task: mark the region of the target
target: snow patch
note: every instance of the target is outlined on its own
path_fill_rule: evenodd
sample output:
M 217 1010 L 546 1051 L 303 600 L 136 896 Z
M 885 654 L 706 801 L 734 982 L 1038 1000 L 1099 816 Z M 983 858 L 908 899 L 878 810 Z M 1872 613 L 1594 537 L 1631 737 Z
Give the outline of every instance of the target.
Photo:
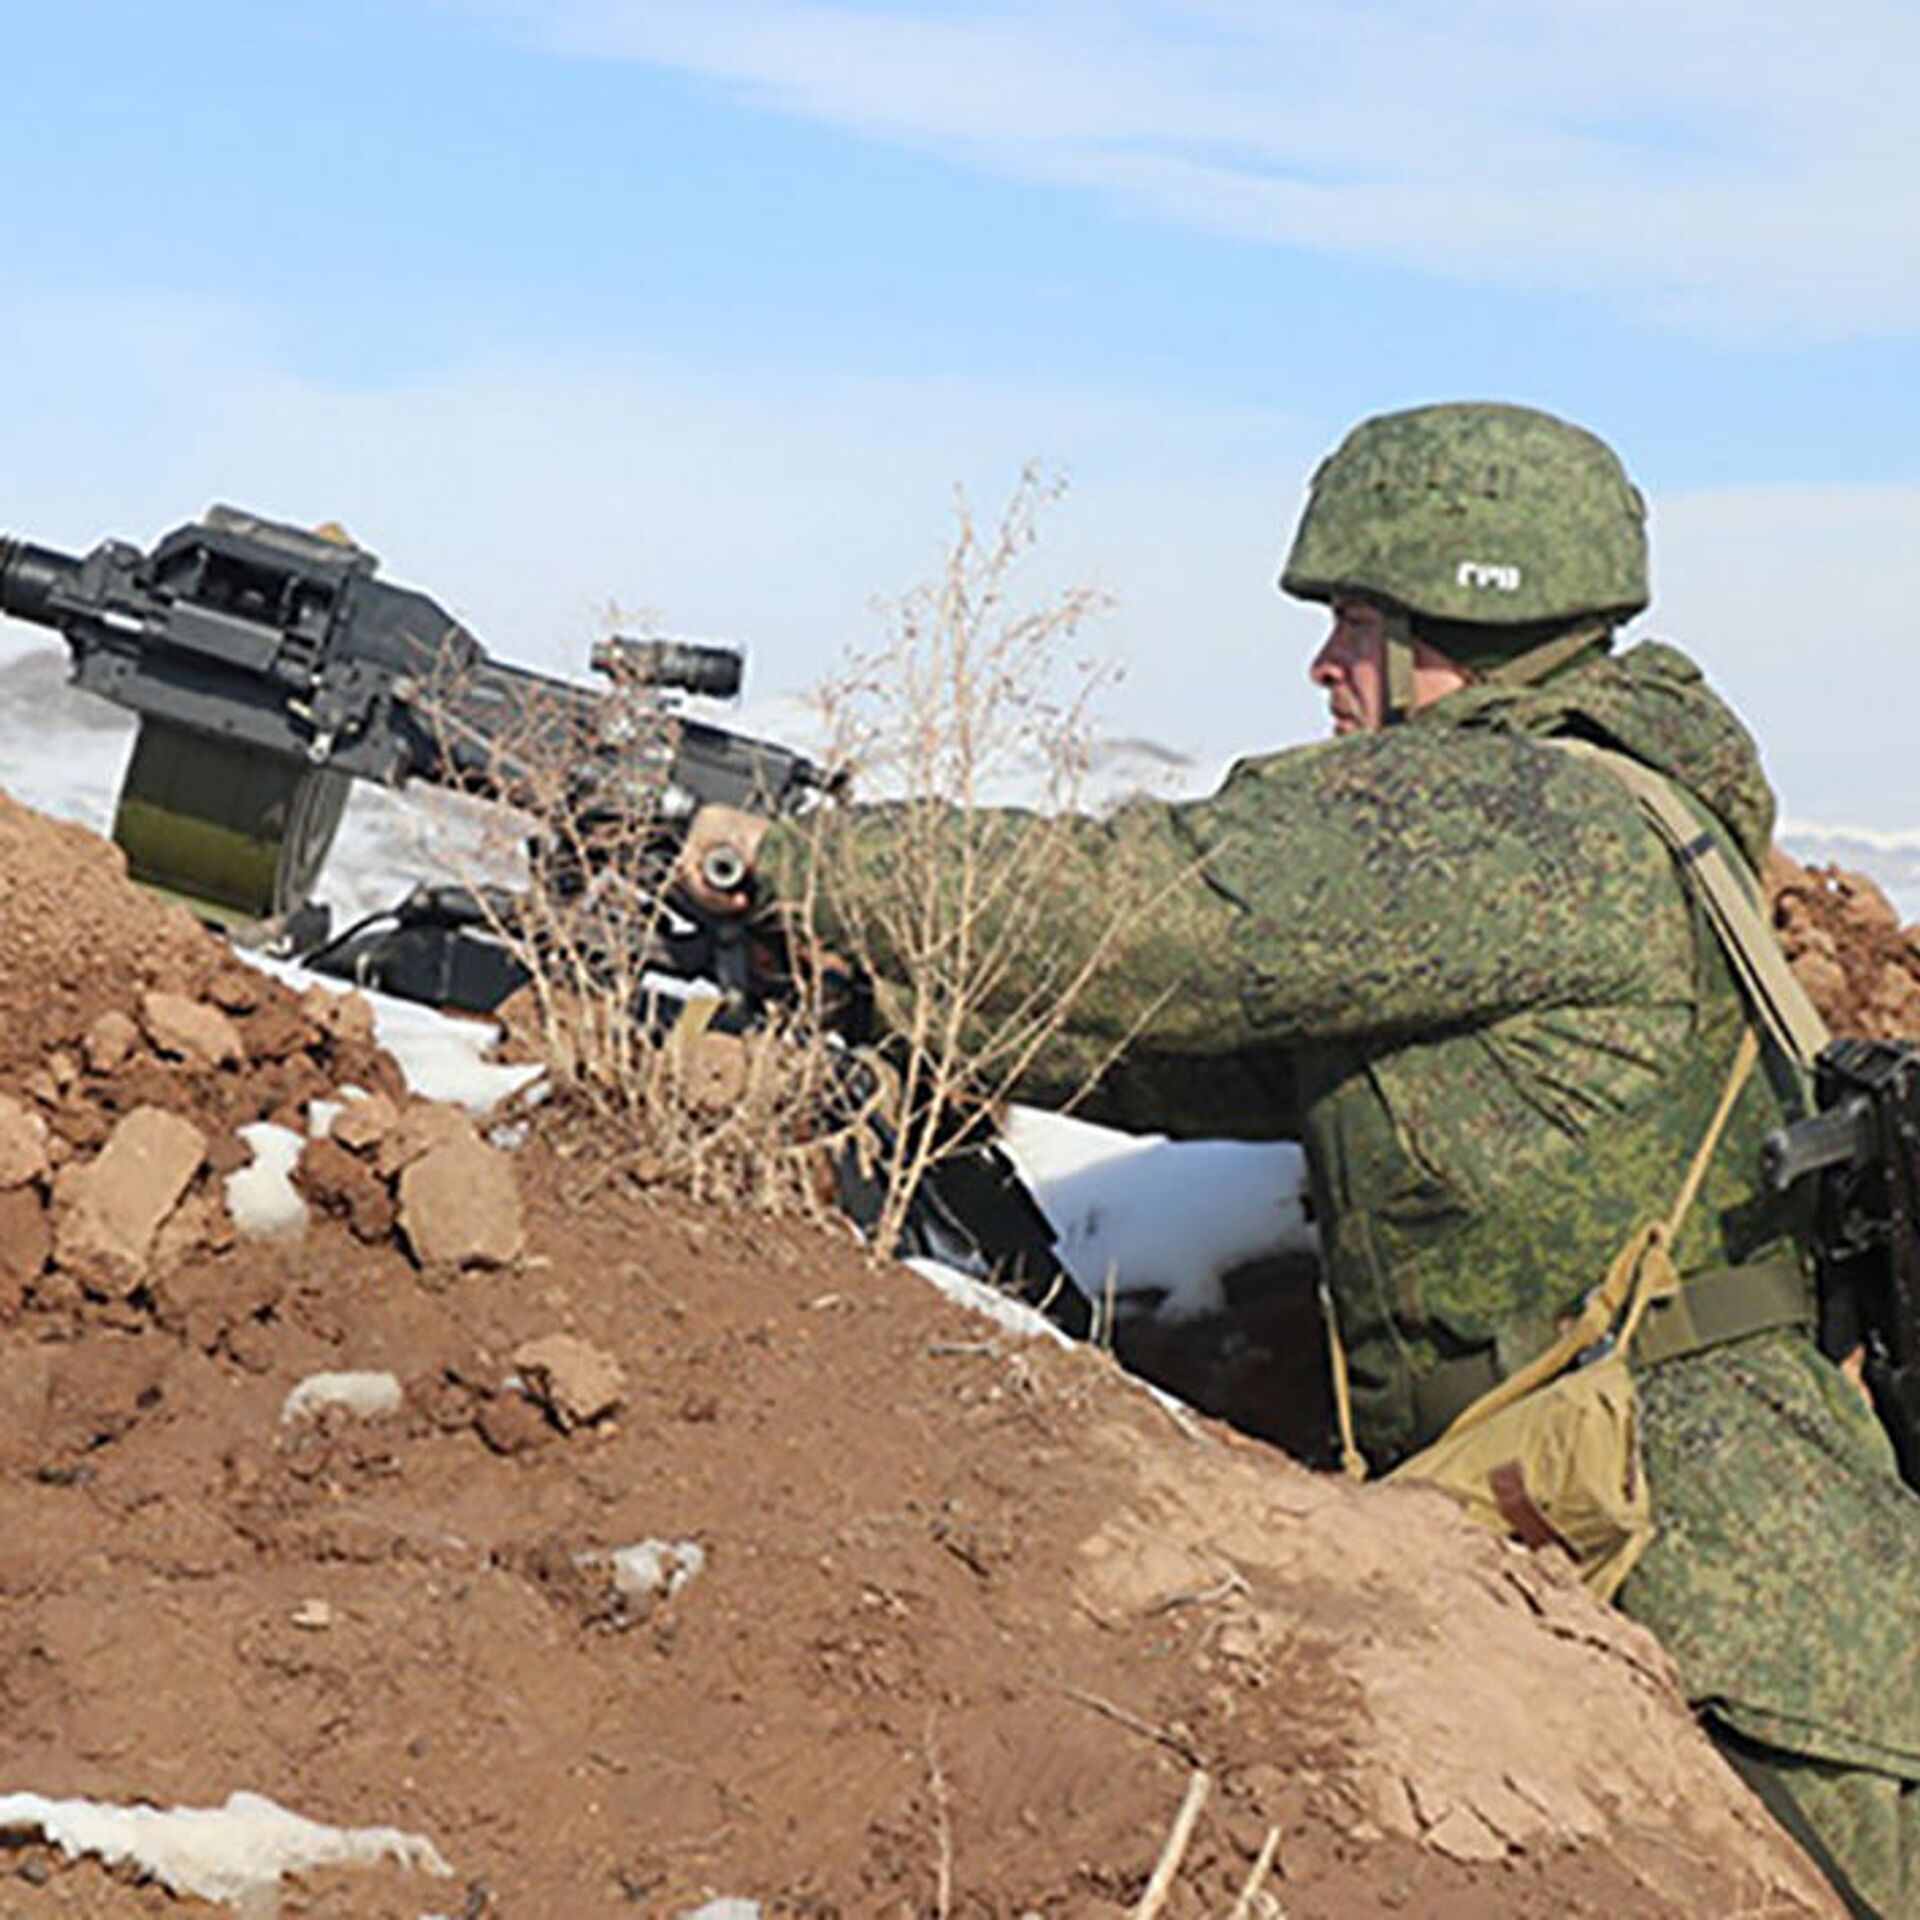
M 1220 1277 L 1251 1258 L 1315 1251 L 1318 1241 L 1308 1216 L 1304 1151 L 1293 1142 L 1175 1141 L 1156 1135 L 1138 1136 L 1017 1104 L 1009 1108 L 1002 1130 L 1002 1143 L 1060 1237 L 1055 1251 L 1081 1291 L 1099 1304 L 1111 1289 L 1121 1310 L 1148 1304 L 1163 1321 L 1176 1322 L 1220 1311 L 1227 1305 Z
M 589 1563 L 608 1567 L 614 1588 L 623 1599 L 636 1602 L 674 1598 L 705 1569 L 705 1550 L 696 1542 L 649 1539 L 632 1546 L 582 1556 Z
M 934 1260 L 915 1257 L 903 1263 L 934 1286 L 944 1297 L 994 1322 L 1007 1331 L 1023 1338 L 1046 1337 L 1065 1347 L 1077 1344 L 1039 1310 L 979 1279 Z
M 317 985 L 333 993 L 361 992 L 373 1010 L 376 1041 L 395 1057 L 410 1088 L 424 1098 L 456 1104 L 479 1116 L 540 1077 L 541 1069 L 533 1064 L 500 1064 L 485 1057 L 501 1036 L 497 1024 L 483 1019 L 450 1017 L 436 1010 L 309 971 L 294 963 L 249 951 L 240 956 L 300 992 Z
M 284 1426 L 335 1408 L 363 1418 L 387 1417 L 400 1411 L 404 1399 L 401 1381 L 391 1372 L 365 1371 L 333 1371 L 316 1373 L 301 1380 L 286 1395 L 279 1418 Z
M 301 1135 L 283 1126 L 260 1122 L 241 1126 L 236 1131 L 253 1153 L 252 1163 L 226 1176 L 225 1188 L 227 1208 L 240 1235 L 251 1238 L 287 1238 L 304 1233 L 309 1209 L 290 1178 L 306 1142 Z
M 83 1799 L 55 1800 L 24 1792 L 0 1796 L 0 1833 L 42 1837 L 70 1859 L 92 1854 L 110 1866 L 128 1865 L 152 1877 L 170 1892 L 225 1904 L 260 1920 L 275 1913 L 281 1876 L 325 1866 L 375 1866 L 389 1863 L 447 1878 L 452 1870 L 429 1839 L 391 1827 L 342 1829 L 313 1822 L 256 1793 L 237 1791 L 219 1808 L 163 1808 L 104 1804 Z

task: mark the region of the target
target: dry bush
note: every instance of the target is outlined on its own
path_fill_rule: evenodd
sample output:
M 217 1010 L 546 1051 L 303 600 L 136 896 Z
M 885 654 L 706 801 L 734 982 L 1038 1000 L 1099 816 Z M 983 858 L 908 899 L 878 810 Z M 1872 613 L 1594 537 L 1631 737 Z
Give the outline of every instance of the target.
M 676 718 L 658 689 L 616 675 L 605 693 L 528 682 L 509 704 L 486 698 L 477 680 L 449 672 L 420 694 L 419 705 L 470 789 L 497 802 L 493 835 L 458 868 L 486 928 L 529 977 L 502 1012 L 517 1043 L 547 1067 L 546 1101 L 588 1119 L 638 1175 L 712 1201 L 774 1209 L 816 1205 L 830 1139 L 827 1052 L 821 1029 L 794 1010 L 771 1010 L 750 1032 L 719 1032 L 711 1022 L 723 1003 L 709 988 L 680 979 L 663 964 L 670 941 L 687 930 L 663 898 L 680 825 L 669 813 Z M 497 884 L 510 868 L 518 884 Z
M 816 696 L 832 743 L 832 764 L 850 771 L 870 815 L 877 804 L 885 831 L 837 832 L 833 809 L 814 815 L 793 907 L 797 920 L 873 974 L 892 1075 L 891 1124 L 872 1141 L 886 1192 L 873 1244 L 892 1248 L 920 1183 L 942 1158 L 978 1140 L 1036 1059 L 1060 1034 L 1143 900 L 1124 890 L 1104 898 L 1063 898 L 1060 884 L 1091 759 L 1093 702 L 1110 674 L 1079 652 L 1082 631 L 1107 601 L 1085 586 L 1024 599 L 1022 571 L 1036 546 L 1040 516 L 1061 490 L 1028 468 L 996 523 L 984 529 L 958 496 L 953 538 L 940 576 L 892 605 L 884 643 L 854 661 Z M 1077 940 L 1059 938 L 1063 915 L 1081 923 Z
M 874 973 L 886 1042 L 851 1075 L 847 1050 L 827 1035 L 821 968 L 798 966 L 795 1005 L 763 1009 L 761 1024 L 742 1036 L 712 1034 L 697 1017 L 664 1029 L 652 1013 L 647 967 L 670 927 L 661 887 L 677 835 L 664 813 L 676 721 L 653 689 L 618 683 L 595 703 L 561 691 L 488 705 L 477 724 L 471 689 L 445 684 L 426 703 L 448 746 L 464 748 L 480 787 L 538 825 L 524 891 L 480 890 L 488 925 L 531 975 L 512 1010 L 517 1033 L 547 1065 L 557 1094 L 615 1134 L 638 1170 L 706 1198 L 774 1207 L 816 1203 L 833 1152 L 859 1153 L 884 1195 L 870 1243 L 892 1250 L 923 1178 L 946 1156 L 974 1142 L 1109 958 L 1137 898 L 1061 899 L 1060 864 L 1091 755 L 1090 705 L 1107 675 L 1076 652 L 1081 632 L 1105 601 L 1083 587 L 1024 603 L 1018 596 L 1044 508 L 1058 493 L 1029 470 L 996 523 L 983 531 L 962 499 L 940 576 L 891 605 L 887 637 L 817 692 L 832 772 L 856 778 L 864 801 L 859 836 L 836 834 L 834 807 L 815 810 L 796 891 L 781 904 L 797 957 L 829 947 Z M 877 825 L 886 855 L 878 863 L 845 857 Z M 813 939 L 826 900 L 833 904 L 832 939 Z M 1083 923 L 1077 942 L 1057 938 L 1063 912 Z

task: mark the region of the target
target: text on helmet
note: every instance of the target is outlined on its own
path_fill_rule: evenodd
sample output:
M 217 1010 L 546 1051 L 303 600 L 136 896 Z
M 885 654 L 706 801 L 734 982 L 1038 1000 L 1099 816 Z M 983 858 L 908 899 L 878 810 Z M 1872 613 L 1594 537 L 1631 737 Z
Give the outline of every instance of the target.
M 1463 587 L 1504 592 L 1515 592 L 1519 590 L 1522 578 L 1521 569 L 1516 565 L 1468 559 L 1460 561 L 1456 569 L 1456 584 Z

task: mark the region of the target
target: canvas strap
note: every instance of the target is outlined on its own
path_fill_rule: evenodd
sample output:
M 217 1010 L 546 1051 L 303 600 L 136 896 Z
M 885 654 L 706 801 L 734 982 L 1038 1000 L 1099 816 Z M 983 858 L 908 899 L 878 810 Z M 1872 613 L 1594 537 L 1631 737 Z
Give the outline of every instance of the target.
M 1547 678 L 1606 638 L 1613 630 L 1610 622 L 1594 622 L 1576 627 L 1486 669 L 1478 678 L 1488 684 L 1517 686 L 1534 684 Z
M 1554 745 L 1605 768 L 1628 789 L 1669 847 L 1688 886 L 1702 902 L 1749 1001 L 1783 1055 L 1808 1071 L 1831 1035 L 1791 969 L 1746 880 L 1668 780 L 1629 756 L 1583 741 L 1561 738 Z

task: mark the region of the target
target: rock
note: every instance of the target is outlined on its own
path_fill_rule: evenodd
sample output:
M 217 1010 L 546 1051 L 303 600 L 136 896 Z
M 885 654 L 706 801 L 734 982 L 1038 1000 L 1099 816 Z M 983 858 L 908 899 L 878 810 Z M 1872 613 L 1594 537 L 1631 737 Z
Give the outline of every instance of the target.
M 512 1159 L 474 1138 L 469 1127 L 464 1136 L 435 1147 L 405 1167 L 399 1182 L 399 1224 L 411 1251 L 422 1265 L 497 1266 L 518 1258 L 525 1241 L 524 1217 Z
M 90 1024 L 83 1038 L 82 1049 L 88 1068 L 98 1076 L 112 1073 L 125 1063 L 139 1042 L 139 1030 L 134 1021 L 123 1011 L 113 1009 L 103 1013 Z
M 604 1351 L 571 1334 L 557 1333 L 526 1343 L 515 1350 L 511 1359 L 528 1392 L 564 1432 L 586 1425 L 615 1411 L 624 1393 L 624 1375 L 618 1363 Z
M 375 1093 L 346 1102 L 334 1116 L 326 1130 L 326 1136 L 352 1152 L 361 1153 L 373 1151 L 398 1122 L 399 1112 L 393 1101 L 381 1094 Z
M 311 1139 L 301 1157 L 296 1176 L 298 1186 L 325 1212 L 344 1215 L 354 1236 L 369 1243 L 380 1242 L 392 1233 L 397 1219 L 397 1207 L 390 1189 L 365 1161 L 329 1137 Z
M 392 1372 L 350 1371 L 316 1373 L 302 1380 L 290 1390 L 281 1408 L 280 1423 L 285 1425 L 311 1418 L 328 1409 L 339 1409 L 360 1418 L 388 1417 L 400 1411 L 404 1397 L 401 1382 Z
M 9 1096 L 0 1093 L 0 1190 L 22 1186 L 45 1177 L 49 1170 L 47 1150 L 48 1129 L 42 1116 Z
M 43 1271 L 51 1245 L 51 1232 L 45 1207 L 38 1192 L 31 1187 L 18 1186 L 0 1191 L 0 1320 L 16 1314 L 30 1286 Z
M 158 1229 L 180 1200 L 205 1157 L 206 1139 L 199 1129 L 178 1114 L 145 1105 L 126 1115 L 114 1128 L 101 1152 L 91 1161 L 63 1168 L 55 1184 L 54 1256 L 58 1264 L 84 1284 L 112 1294 L 129 1294 L 143 1278 Z
M 226 1014 L 214 1007 L 180 994 L 155 990 L 142 995 L 140 1019 L 157 1051 L 196 1067 L 216 1067 L 243 1062 L 245 1055 L 238 1031 Z
M 331 1040 L 369 1046 L 375 1041 L 375 1019 L 371 1003 L 358 991 L 338 992 L 315 985 L 300 995 L 300 1007 L 303 1014 Z
M 458 1108 L 438 1102 L 419 1101 L 409 1105 L 382 1136 L 375 1151 L 375 1164 L 382 1176 L 391 1179 L 432 1150 L 448 1144 L 465 1142 L 477 1143 L 477 1134 L 467 1115 Z

